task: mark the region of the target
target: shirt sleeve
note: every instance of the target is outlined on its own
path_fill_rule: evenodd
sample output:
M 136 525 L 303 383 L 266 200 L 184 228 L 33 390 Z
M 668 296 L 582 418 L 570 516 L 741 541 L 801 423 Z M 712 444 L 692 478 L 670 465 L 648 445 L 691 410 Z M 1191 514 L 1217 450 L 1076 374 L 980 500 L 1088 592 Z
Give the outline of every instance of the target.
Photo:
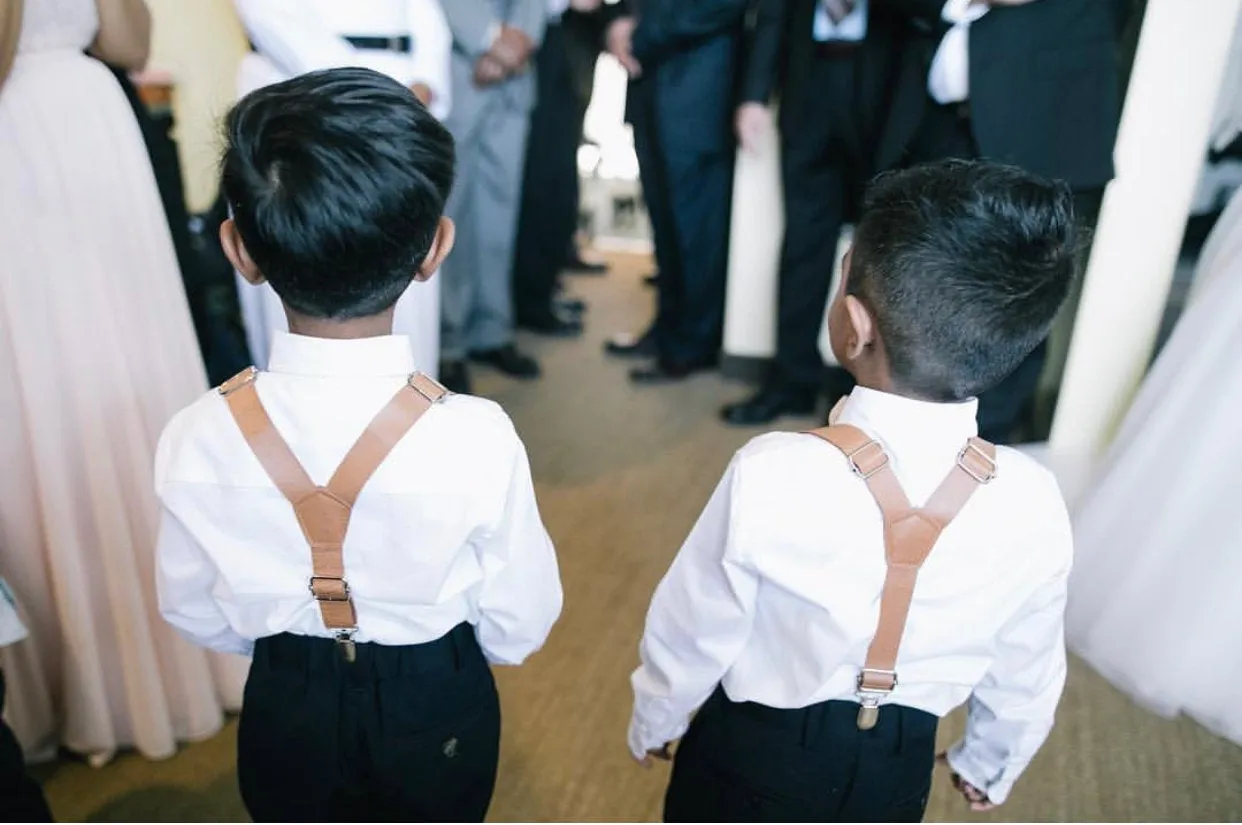
M 433 96 L 428 108 L 441 121 L 447 118 L 451 109 L 451 91 L 450 68 L 452 36 L 438 0 L 409 0 L 410 26 L 414 43 L 408 85 L 424 82 L 431 90 Z
M 323 25 L 311 5 L 293 0 L 234 0 L 236 9 L 251 41 L 259 51 L 287 76 L 295 76 L 317 70 L 355 65 L 359 63 L 355 49 L 348 41 Z
M 974 691 L 968 703 L 968 720 L 964 737 L 947 755 L 954 771 L 986 794 L 992 803 L 1001 805 L 1050 733 L 1067 674 L 1064 625 L 1069 563 L 1038 589 L 1000 635 L 994 664 Z M 1068 560 L 1072 541 L 1068 517 L 1063 508 L 1049 552 L 1062 552 Z
M 156 554 L 156 584 L 159 609 L 164 619 L 191 642 L 214 651 L 251 655 L 254 640 L 246 639 L 234 631 L 212 594 L 217 578 L 217 570 L 199 544 L 175 515 L 165 507 L 162 511 Z
M 480 553 L 484 576 L 478 604 L 480 616 L 477 632 L 480 645 L 489 661 L 495 664 L 517 665 L 542 646 L 560 613 L 563 598 L 555 550 L 538 511 L 528 460 L 524 447 L 518 442 L 500 522 L 481 542 Z
M 690 714 L 708 698 L 743 648 L 752 626 L 759 579 L 737 559 L 735 516 L 741 476 L 735 458 L 655 593 L 647 617 L 646 628 L 640 646 L 641 664 L 631 678 L 635 697 L 627 744 L 635 758 L 682 736 L 688 727 Z

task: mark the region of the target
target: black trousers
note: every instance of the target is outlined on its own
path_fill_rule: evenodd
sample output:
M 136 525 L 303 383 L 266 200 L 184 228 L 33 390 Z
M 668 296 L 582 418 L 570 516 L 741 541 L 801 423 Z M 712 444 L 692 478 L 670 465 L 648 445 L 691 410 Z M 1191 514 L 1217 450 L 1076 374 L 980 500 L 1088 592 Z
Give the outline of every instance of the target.
M 860 732 L 856 723 L 858 704 L 833 700 L 797 710 L 779 710 L 753 703 L 733 703 L 719 687 L 694 719 L 675 756 L 672 776 L 665 800 L 664 819 L 670 822 L 784 821 L 789 822 L 916 822 L 922 820 L 931 786 L 938 717 L 903 706 L 883 707 L 875 729 Z
M 568 54 L 565 29 L 559 24 L 549 24 L 537 57 L 538 98 L 531 115 L 513 272 L 515 311 L 519 322 L 545 322 L 552 318 L 552 303 L 559 275 L 565 263 L 577 227 L 579 204 L 579 183 L 577 156 L 586 111 L 577 92 Z
M 786 222 L 780 265 L 775 382 L 817 391 L 824 377 L 824 363 L 818 346 L 842 224 L 856 220 L 864 188 L 872 171 L 871 148 L 875 144 L 885 74 L 869 62 L 861 46 L 850 50 L 819 54 L 809 61 L 809 75 L 800 85 L 799 100 L 786 100 L 781 111 L 782 167 Z
M 705 148 L 702 136 L 686 132 L 687 126 L 656 117 L 655 79 L 646 79 L 630 86 L 631 99 L 628 103 L 644 197 L 652 227 L 655 256 L 660 278 L 657 285 L 657 311 L 653 329 L 660 360 L 671 365 L 705 362 L 718 357 L 723 326 L 733 168 L 733 147 Z
M 980 395 L 978 418 L 980 436 L 990 441 L 1003 444 L 1012 441 L 1019 426 L 1029 414 L 1047 358 L 1047 344 L 1043 341 L 1011 374 L 994 387 Z M 973 135 L 968 108 L 956 104 L 940 105 L 928 100 L 919 128 L 907 151 L 906 164 L 912 165 L 944 158 L 974 159 L 980 157 L 981 153 Z M 1075 207 L 1079 221 L 1087 232 L 1094 225 L 1102 199 L 1103 189 L 1092 189 L 1075 192 Z
M 26 773 L 22 751 L 12 731 L 0 717 L 0 817 L 0 821 L 21 822 L 52 822 L 53 818 L 39 784 Z M 2 717 L 6 690 L 3 672 L 0 670 L 0 716 Z
M 498 760 L 500 713 L 494 681 L 470 625 L 464 623 L 435 642 L 411 646 L 358 645 L 356 662 L 347 663 L 333 640 L 284 634 L 259 640 L 246 687 L 238 737 L 238 773 L 243 800 L 254 821 L 482 821 L 491 801 Z

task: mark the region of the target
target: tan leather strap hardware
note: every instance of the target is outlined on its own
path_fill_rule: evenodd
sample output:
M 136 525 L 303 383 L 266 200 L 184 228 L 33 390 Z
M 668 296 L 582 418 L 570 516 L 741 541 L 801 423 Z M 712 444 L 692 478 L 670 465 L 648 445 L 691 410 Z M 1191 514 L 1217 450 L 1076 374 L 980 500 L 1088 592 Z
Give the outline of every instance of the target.
M 858 721 L 860 729 L 871 729 L 877 722 L 880 701 L 898 686 L 897 659 L 919 571 L 944 529 L 958 515 L 976 489 L 996 476 L 995 446 L 981 439 L 972 437 L 959 453 L 954 467 L 921 509 L 912 507 L 892 468 L 889 457 L 882 444 L 851 425 L 835 425 L 808 432 L 842 451 L 854 473 L 865 482 L 882 514 L 884 532 L 886 575 L 881 595 L 878 625 L 855 683 L 861 706 Z
M 273 424 L 254 387 L 260 373 L 253 366 L 218 387 L 242 433 L 266 473 L 290 503 L 310 549 L 313 569 L 307 588 L 318 605 L 326 629 L 333 630 L 350 662 L 354 654 L 352 637 L 357 628 L 357 616 L 344 566 L 343 549 L 352 511 L 358 495 L 392 450 L 428 409 L 450 394 L 443 386 L 418 372 L 409 377 L 406 384 L 370 422 L 324 487 L 314 483 Z

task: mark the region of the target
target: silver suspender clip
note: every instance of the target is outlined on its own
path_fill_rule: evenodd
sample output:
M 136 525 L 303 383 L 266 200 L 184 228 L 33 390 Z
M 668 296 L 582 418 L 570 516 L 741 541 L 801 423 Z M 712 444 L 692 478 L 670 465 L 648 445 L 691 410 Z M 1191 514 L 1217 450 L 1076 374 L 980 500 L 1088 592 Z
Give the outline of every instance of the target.
M 859 673 L 857 684 L 857 693 L 860 705 L 857 721 L 857 728 L 864 731 L 873 729 L 878 722 L 880 703 L 882 698 L 892 693 L 897 684 L 897 674 L 893 671 L 864 668 Z M 890 685 L 887 689 L 866 686 L 867 675 L 874 675 L 891 679 Z
M 352 664 L 356 659 L 356 646 L 353 637 L 357 629 L 347 629 L 345 630 L 338 630 L 335 634 L 335 640 L 345 661 Z

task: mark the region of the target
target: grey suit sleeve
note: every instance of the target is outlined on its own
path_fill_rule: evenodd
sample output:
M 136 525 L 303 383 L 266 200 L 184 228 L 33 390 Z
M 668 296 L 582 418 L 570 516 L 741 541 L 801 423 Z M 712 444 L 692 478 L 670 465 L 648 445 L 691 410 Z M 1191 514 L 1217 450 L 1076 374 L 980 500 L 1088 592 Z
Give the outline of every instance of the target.
M 537 47 L 542 41 L 545 31 L 548 13 L 548 5 L 547 0 L 517 0 L 512 5 L 511 10 L 506 21 L 510 25 L 523 31 Z
M 489 34 L 502 23 L 494 14 L 489 0 L 450 0 L 441 4 L 445 17 L 453 36 L 454 49 L 473 58 L 481 57 L 490 47 L 488 40 Z

